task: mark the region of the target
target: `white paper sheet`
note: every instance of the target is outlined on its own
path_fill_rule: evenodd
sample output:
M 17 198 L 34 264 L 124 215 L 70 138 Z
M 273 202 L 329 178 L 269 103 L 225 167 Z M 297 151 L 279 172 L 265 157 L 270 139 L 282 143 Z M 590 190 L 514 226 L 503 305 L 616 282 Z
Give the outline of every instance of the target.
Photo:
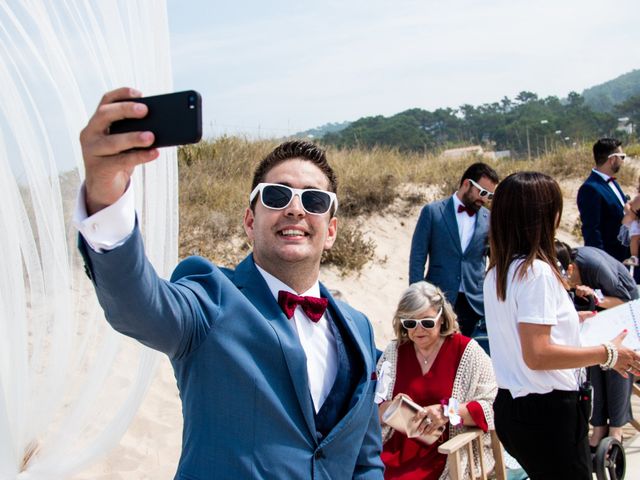
M 599 312 L 597 315 L 585 321 L 582 325 L 580 335 L 583 346 L 590 346 L 599 345 L 612 339 L 625 329 L 629 332 L 622 344 L 635 350 L 640 350 L 640 300 L 635 300 L 616 307 Z

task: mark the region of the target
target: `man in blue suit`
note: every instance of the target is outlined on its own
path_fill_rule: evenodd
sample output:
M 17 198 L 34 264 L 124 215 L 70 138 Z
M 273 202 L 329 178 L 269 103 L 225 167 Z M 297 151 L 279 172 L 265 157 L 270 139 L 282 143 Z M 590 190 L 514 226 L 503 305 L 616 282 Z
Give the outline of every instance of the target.
M 624 163 L 626 156 L 622 150 L 620 141 L 612 138 L 601 138 L 593 146 L 593 154 L 596 166 L 578 191 L 577 202 L 582 225 L 582 233 L 585 245 L 602 249 L 621 262 L 630 256 L 630 250 L 617 239 L 624 211 L 624 206 L 627 200 L 626 196 L 617 182 L 615 177 Z
M 175 479 L 382 479 L 381 438 L 377 409 L 374 403 L 376 351 L 371 327 L 366 316 L 334 298 L 318 280 L 321 253 L 333 245 L 337 232 L 336 178 L 322 150 L 307 142 L 288 142 L 278 147 L 257 166 L 243 226 L 253 245 L 253 253 L 233 269 L 219 268 L 201 257 L 190 257 L 178 264 L 169 281 L 159 278 L 146 258 L 133 207 L 133 192 L 129 181 L 136 165 L 157 159 L 157 150 L 132 150 L 153 144 L 152 132 L 107 135 L 111 122 L 123 118 L 141 118 L 148 112 L 145 106 L 128 101 L 141 93 L 125 88 L 107 93 L 80 136 L 87 177 L 75 220 L 81 233 L 80 248 L 107 319 L 115 329 L 167 354 L 172 362 L 182 402 L 184 421 L 183 448 Z
M 499 179 L 497 173 L 486 164 L 479 162 L 470 165 L 461 177 L 459 189 L 452 196 L 426 205 L 422 210 L 413 235 L 409 263 L 409 284 L 425 280 L 438 286 L 445 294 L 457 314 L 462 334 L 472 336 L 478 321 L 484 317 L 483 284 L 488 248 L 489 210 L 484 205 L 492 198 Z M 428 270 L 425 276 L 425 264 Z

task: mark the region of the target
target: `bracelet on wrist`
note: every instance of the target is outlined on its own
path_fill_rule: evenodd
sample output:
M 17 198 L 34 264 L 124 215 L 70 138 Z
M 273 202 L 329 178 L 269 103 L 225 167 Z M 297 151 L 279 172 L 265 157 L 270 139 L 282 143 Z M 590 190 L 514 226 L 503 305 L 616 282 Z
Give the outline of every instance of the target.
M 607 342 L 602 344 L 607 352 L 607 360 L 603 363 L 599 365 L 602 370 L 611 370 L 616 365 L 618 358 L 618 351 L 615 345 L 611 342 Z

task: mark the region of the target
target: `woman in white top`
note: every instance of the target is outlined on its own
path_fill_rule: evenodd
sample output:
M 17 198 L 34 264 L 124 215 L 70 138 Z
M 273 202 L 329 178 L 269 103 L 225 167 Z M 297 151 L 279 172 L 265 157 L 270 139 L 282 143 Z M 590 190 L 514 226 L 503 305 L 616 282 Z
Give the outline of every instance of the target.
M 592 479 L 591 464 L 587 434 L 591 402 L 590 391 L 584 384 L 580 368 L 600 364 L 603 368 L 614 369 L 623 375 L 640 373 L 640 355 L 621 345 L 627 332 L 622 332 L 610 342 L 594 347 L 580 347 L 578 315 L 565 289 L 566 285 L 556 265 L 554 238 L 562 211 L 562 195 L 558 185 L 549 175 L 533 172 L 518 172 L 507 177 L 495 190 L 490 223 L 490 265 L 484 284 L 485 312 L 492 360 L 499 389 L 494 405 L 496 431 L 506 450 L 516 458 L 532 479 Z

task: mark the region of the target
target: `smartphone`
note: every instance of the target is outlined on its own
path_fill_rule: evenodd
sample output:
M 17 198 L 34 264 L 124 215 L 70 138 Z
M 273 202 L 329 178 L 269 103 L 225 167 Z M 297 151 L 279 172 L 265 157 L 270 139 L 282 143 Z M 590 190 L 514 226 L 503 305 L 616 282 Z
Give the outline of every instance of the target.
M 125 119 L 117 121 L 111 124 L 109 133 L 113 134 L 137 131 L 150 131 L 154 133 L 155 137 L 154 143 L 146 148 L 156 148 L 196 143 L 202 138 L 202 118 L 201 97 L 198 92 L 190 90 L 161 95 L 129 99 L 122 101 L 132 101 L 147 104 L 148 112 L 144 118 L 136 119 Z

